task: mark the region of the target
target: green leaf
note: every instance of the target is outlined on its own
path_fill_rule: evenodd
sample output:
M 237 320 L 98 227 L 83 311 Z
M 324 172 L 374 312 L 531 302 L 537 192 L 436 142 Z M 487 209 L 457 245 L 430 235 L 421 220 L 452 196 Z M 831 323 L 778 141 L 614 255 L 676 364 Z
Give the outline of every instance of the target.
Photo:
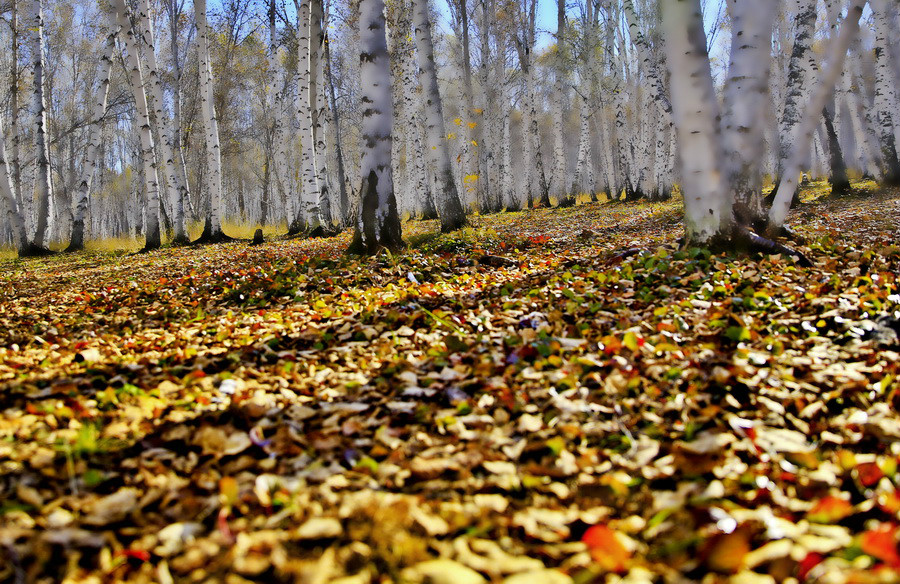
M 727 329 L 725 333 L 726 337 L 736 342 L 747 341 L 751 340 L 751 335 L 750 330 L 744 327 L 736 326 L 732 326 Z

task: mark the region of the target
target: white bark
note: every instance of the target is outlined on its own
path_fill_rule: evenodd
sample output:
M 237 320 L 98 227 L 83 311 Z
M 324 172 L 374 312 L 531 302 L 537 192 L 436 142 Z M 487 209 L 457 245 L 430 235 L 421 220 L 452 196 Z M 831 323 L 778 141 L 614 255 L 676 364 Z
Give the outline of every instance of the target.
M 590 166 L 590 106 L 588 100 L 582 96 L 579 110 L 580 114 L 580 123 L 579 142 L 575 176 L 577 188 L 582 192 L 593 193 L 593 187 Z
M 13 235 L 16 242 L 17 250 L 24 250 L 28 245 L 25 223 L 23 215 L 15 196 L 9 167 L 7 161 L 5 137 L 5 130 L 1 113 L 0 115 L 0 196 L 6 209 L 7 220 L 13 231 Z
M 223 236 L 221 221 L 222 215 L 222 175 L 221 152 L 218 127 L 218 120 L 214 105 L 212 73 L 209 48 L 209 29 L 207 21 L 207 0 L 194 0 L 195 25 L 197 29 L 199 67 L 200 97 L 201 111 L 206 138 L 207 168 L 207 189 L 210 201 L 207 220 L 210 232 L 205 235 L 215 239 Z
M 419 81 L 423 89 L 423 96 L 425 108 L 427 152 L 434 171 L 432 187 L 441 220 L 441 227 L 444 232 L 455 230 L 465 224 L 466 219 L 454 181 L 444 123 L 441 97 L 439 92 L 437 73 L 434 57 L 430 19 L 427 0 L 413 0 L 413 26 L 416 43 Z
M 47 121 L 47 99 L 44 86 L 43 19 L 43 0 L 32 0 L 30 19 L 30 44 L 33 78 L 33 89 L 31 107 L 35 140 L 36 172 L 36 191 L 37 203 L 34 242 L 35 247 L 44 247 L 50 213 L 50 201 L 52 194 L 48 128 Z
M 173 122 L 165 109 L 162 84 L 157 65 L 155 40 L 150 12 L 149 0 L 139 0 L 138 5 L 137 24 L 144 47 L 143 56 L 146 82 L 149 87 L 149 103 L 152 109 L 160 141 L 159 147 L 163 162 L 164 175 L 167 187 L 168 199 L 171 206 L 175 242 L 186 243 L 188 239 L 184 210 L 185 201 L 189 198 L 187 186 L 183 176 L 179 171 L 175 157 Z
M 795 19 L 795 29 L 794 42 L 790 58 L 786 87 L 786 95 L 780 130 L 781 146 L 779 152 L 778 174 L 783 173 L 786 164 L 793 151 L 793 145 L 797 137 L 796 127 L 800 122 L 807 100 L 806 96 L 811 86 L 808 73 L 817 13 L 816 8 L 817 0 L 798 0 L 797 13 Z
M 399 220 L 394 192 L 391 160 L 392 140 L 392 106 L 389 61 L 385 33 L 384 0 L 359 0 L 359 37 L 362 117 L 361 132 L 361 201 L 356 227 L 353 250 L 373 254 L 383 247 L 395 248 L 402 244 Z
M 763 175 L 760 163 L 765 153 L 764 125 L 760 122 L 765 118 L 768 98 L 767 94 L 772 32 L 777 8 L 777 0 L 758 0 L 751 2 L 744 0 L 729 0 L 728 5 L 732 19 L 732 37 L 730 63 L 725 89 L 725 100 L 723 122 L 723 143 L 726 153 L 730 183 L 735 190 L 737 212 L 740 220 L 755 221 L 764 216 L 761 193 Z
M 557 0 L 556 65 L 554 73 L 555 82 L 554 87 L 553 122 L 554 146 L 554 167 L 552 176 L 554 185 L 551 190 L 551 194 L 558 197 L 560 201 L 569 194 L 571 186 L 568 175 L 566 156 L 566 142 L 564 134 L 564 126 L 565 116 L 564 103 L 566 99 L 566 75 L 564 71 L 567 66 L 565 62 L 565 39 L 566 35 L 565 20 L 565 0 Z
M 689 242 L 706 243 L 731 229 L 732 221 L 732 192 L 727 182 L 722 158 L 716 98 L 711 75 L 700 4 L 700 0 L 661 0 L 663 12 L 663 26 L 668 54 L 667 62 L 671 77 L 670 89 L 674 120 L 681 156 L 686 238 Z
M 829 42 L 824 68 L 821 72 L 817 83 L 810 95 L 806 109 L 796 131 L 797 138 L 783 170 L 781 181 L 777 188 L 776 196 L 769 213 L 769 223 L 774 228 L 782 227 L 787 217 L 804 161 L 808 154 L 815 130 L 821 117 L 821 113 L 840 73 L 848 50 L 859 31 L 859 22 L 866 0 L 851 0 L 847 16 L 843 22 L 840 33 Z
M 70 249 L 83 249 L 84 227 L 85 217 L 88 205 L 88 197 L 92 183 L 98 167 L 97 159 L 103 132 L 103 120 L 106 114 L 112 66 L 112 59 L 116 46 L 116 37 L 118 33 L 118 26 L 112 25 L 108 30 L 103 53 L 101 56 L 98 75 L 99 83 L 90 122 L 90 138 L 86 154 L 85 167 L 80 181 L 76 187 L 73 202 L 73 222 Z
M 295 8 L 297 12 L 297 26 L 298 36 L 296 112 L 300 127 L 301 149 L 301 205 L 291 231 L 296 232 L 304 229 L 310 231 L 314 230 L 322 225 L 321 211 L 319 205 L 319 195 L 314 156 L 314 145 L 312 111 L 310 100 L 310 89 L 312 80 L 310 46 L 310 0 L 294 0 Z
M 892 184 L 900 184 L 900 162 L 897 151 L 898 133 L 900 129 L 900 107 L 894 85 L 900 80 L 893 77 L 889 44 L 898 41 L 891 28 L 887 0 L 875 0 L 872 4 L 874 9 L 875 25 L 875 96 L 874 104 L 877 121 L 881 155 L 883 160 L 885 179 Z
M 131 27 L 131 22 L 126 12 L 125 0 L 113 0 L 111 3 L 110 26 L 120 28 L 125 46 L 127 67 L 136 109 L 136 117 L 135 124 L 138 128 L 141 146 L 141 155 L 145 188 L 144 229 L 146 241 L 145 249 L 153 249 L 159 247 L 161 243 L 159 217 L 160 209 L 158 173 L 154 141 L 140 60 L 137 53 L 134 32 Z
M 665 94 L 657 68 L 657 64 L 653 56 L 651 47 L 639 24 L 635 10 L 633 0 L 623 0 L 623 7 L 631 40 L 638 50 L 640 59 L 651 90 L 651 94 L 666 122 L 671 124 L 671 105 L 668 98 Z
M 330 177 L 327 166 L 327 148 L 325 138 L 324 124 L 327 113 L 323 90 L 324 86 L 324 72 L 323 61 L 325 34 L 323 0 L 310 0 L 310 45 L 309 52 L 310 72 L 309 95 L 313 149 L 313 165 L 316 182 L 318 208 L 320 222 L 331 222 L 330 211 L 331 206 L 330 197 L 332 191 Z

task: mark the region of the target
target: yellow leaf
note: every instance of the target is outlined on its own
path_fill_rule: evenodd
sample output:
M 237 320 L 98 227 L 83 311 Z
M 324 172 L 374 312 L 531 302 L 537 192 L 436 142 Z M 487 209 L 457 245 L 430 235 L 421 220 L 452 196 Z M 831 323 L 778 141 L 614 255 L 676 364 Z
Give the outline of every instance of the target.
M 454 122 L 457 126 L 461 126 L 462 124 L 462 119 L 458 117 L 453 120 Z

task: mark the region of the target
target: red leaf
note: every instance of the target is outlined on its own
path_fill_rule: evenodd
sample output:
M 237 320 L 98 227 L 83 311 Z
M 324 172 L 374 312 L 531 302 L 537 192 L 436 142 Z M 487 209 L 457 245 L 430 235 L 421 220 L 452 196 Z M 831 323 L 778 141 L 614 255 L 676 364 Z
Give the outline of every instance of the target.
M 797 578 L 801 581 L 805 580 L 814 567 L 822 562 L 825 558 L 820 554 L 814 552 L 810 552 L 806 556 L 799 564 Z
M 134 549 L 125 549 L 117 551 L 115 555 L 124 557 L 132 559 L 136 559 L 144 562 L 149 561 L 150 557 L 150 553 L 146 550 Z
M 863 552 L 883 562 L 893 568 L 900 568 L 900 553 L 898 553 L 897 538 L 897 526 L 889 524 L 883 524 L 877 528 L 866 532 L 861 535 L 860 545 Z
M 865 487 L 871 487 L 878 483 L 885 475 L 877 464 L 873 462 L 863 463 L 857 466 L 856 470 L 860 483 Z
M 624 572 L 631 555 L 630 553 L 619 540 L 614 531 L 605 525 L 596 525 L 589 528 L 582 537 L 582 541 L 586 544 L 593 559 L 604 569 L 615 572 Z

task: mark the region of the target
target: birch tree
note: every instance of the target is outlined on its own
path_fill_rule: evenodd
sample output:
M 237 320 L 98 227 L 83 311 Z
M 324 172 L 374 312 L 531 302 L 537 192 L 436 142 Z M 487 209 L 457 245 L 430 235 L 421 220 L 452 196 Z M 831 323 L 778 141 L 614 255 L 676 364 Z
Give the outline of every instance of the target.
M 816 6 L 818 0 L 797 0 L 797 8 L 794 18 L 794 41 L 789 63 L 786 84 L 786 94 L 780 126 L 780 144 L 776 177 L 781 177 L 795 141 L 795 128 L 799 123 L 806 102 L 805 98 L 811 79 L 808 64 L 811 53 L 817 15 Z
M 6 151 L 5 130 L 1 113 L 0 116 L 0 194 L 8 223 L 12 229 L 16 248 L 20 256 L 36 255 L 40 248 L 35 249 L 33 245 L 28 241 L 23 213 L 16 198 L 11 177 L 11 172 L 8 164 Z
M 111 27 L 121 29 L 122 37 L 125 47 L 126 61 L 136 112 L 135 125 L 138 129 L 140 140 L 140 151 L 145 190 L 144 195 L 144 223 L 145 245 L 142 251 L 148 251 L 159 248 L 161 244 L 159 182 L 155 146 L 141 63 L 138 55 L 137 44 L 124 0 L 112 0 L 109 14 Z
M 564 134 L 564 129 L 566 113 L 565 106 L 568 77 L 566 73 L 568 68 L 566 48 L 567 44 L 566 25 L 565 0 L 557 0 L 556 60 L 554 75 L 554 103 L 553 120 L 554 152 L 553 191 L 561 206 L 571 206 L 575 204 L 574 186 L 569 182 L 566 154 L 566 142 Z
M 78 251 L 84 249 L 84 239 L 85 217 L 87 210 L 90 190 L 98 166 L 97 159 L 103 132 L 103 124 L 106 114 L 114 52 L 116 48 L 116 39 L 119 29 L 118 24 L 111 24 L 108 28 L 103 52 L 100 58 L 98 75 L 99 85 L 95 94 L 95 100 L 90 121 L 90 138 L 85 159 L 85 168 L 82 172 L 80 180 L 76 187 L 73 199 L 73 217 L 70 241 L 66 251 Z
M 840 33 L 830 41 L 825 61 L 826 65 L 810 95 L 807 107 L 796 130 L 796 136 L 799 142 L 793 145 L 769 212 L 769 231 L 773 232 L 783 226 L 786 219 L 797 188 L 797 182 L 807 155 L 808 147 L 818 124 L 819 118 L 828 98 L 832 94 L 849 48 L 859 32 L 859 23 L 866 0 L 851 0 L 847 15 L 842 24 Z
M 728 5 L 732 20 L 732 31 L 730 65 L 725 86 L 725 99 L 723 120 L 725 148 L 728 162 L 727 171 L 735 193 L 734 207 L 736 218 L 742 223 L 759 227 L 765 227 L 765 216 L 761 191 L 763 179 L 762 167 L 759 163 L 765 152 L 764 126 L 760 122 L 765 116 L 768 97 L 768 80 L 772 33 L 778 0 L 759 0 L 754 4 L 741 0 L 729 0 Z
M 392 107 L 389 60 L 385 31 L 384 0 L 359 0 L 359 35 L 362 124 L 361 131 L 360 202 L 353 241 L 350 247 L 352 253 L 374 254 L 383 249 L 398 249 L 403 245 L 400 222 L 394 193 L 391 158 L 392 136 Z
M 730 238 L 734 223 L 732 209 L 733 195 L 724 168 L 719 125 L 717 119 L 719 114 L 707 51 L 700 0 L 661 0 L 663 12 L 663 25 L 668 51 L 667 63 L 671 77 L 670 89 L 673 113 L 679 148 L 684 153 L 691 153 L 681 157 L 682 171 L 682 183 L 685 211 L 685 236 L 688 243 L 700 245 L 711 245 Z
M 47 118 L 47 97 L 45 93 L 44 36 L 44 0 L 32 0 L 29 26 L 33 84 L 31 105 L 32 123 L 34 131 L 34 148 L 36 163 L 36 175 L 35 186 L 37 202 L 34 239 L 32 243 L 37 248 L 45 248 L 50 211 L 49 207 L 52 194 L 49 141 Z
M 311 17 L 310 0 L 294 0 L 297 17 L 297 38 L 298 48 L 296 77 L 297 81 L 296 110 L 300 126 L 301 144 L 301 204 L 289 230 L 289 234 L 298 234 L 305 231 L 311 234 L 321 230 L 323 222 L 319 200 L 318 180 L 315 164 L 311 90 L 313 72 L 311 68 L 310 21 Z
M 885 0 L 877 0 L 872 3 L 874 9 L 875 29 L 875 79 L 874 114 L 877 120 L 877 133 L 884 166 L 884 182 L 894 185 L 900 184 L 900 162 L 898 158 L 896 126 L 900 126 L 900 103 L 895 88 L 900 79 L 895 78 L 891 69 L 890 43 L 896 43 L 897 39 L 891 32 L 889 10 L 889 3 Z
M 419 81 L 424 93 L 427 144 L 426 151 L 433 167 L 432 192 L 435 196 L 441 223 L 442 232 L 454 231 L 466 224 L 465 212 L 462 207 L 454 179 L 444 125 L 443 111 L 434 57 L 428 0 L 413 0 L 413 24 L 416 43 Z
M 171 118 L 165 108 L 162 83 L 158 69 L 156 54 L 156 45 L 151 16 L 149 0 L 139 0 L 138 4 L 137 23 L 140 37 L 143 42 L 144 67 L 149 88 L 149 99 L 159 138 L 159 148 L 162 160 L 169 201 L 173 213 L 172 222 L 174 229 L 173 244 L 183 245 L 189 242 L 184 211 L 185 202 L 190 196 L 184 176 L 179 171 L 175 153 L 174 131 Z
M 222 231 L 222 169 L 218 122 L 213 97 L 213 80 L 209 48 L 209 31 L 206 0 L 194 0 L 195 25 L 197 32 L 199 67 L 199 96 L 204 129 L 208 176 L 206 180 L 209 202 L 203 233 L 197 243 L 214 243 L 231 239 Z

